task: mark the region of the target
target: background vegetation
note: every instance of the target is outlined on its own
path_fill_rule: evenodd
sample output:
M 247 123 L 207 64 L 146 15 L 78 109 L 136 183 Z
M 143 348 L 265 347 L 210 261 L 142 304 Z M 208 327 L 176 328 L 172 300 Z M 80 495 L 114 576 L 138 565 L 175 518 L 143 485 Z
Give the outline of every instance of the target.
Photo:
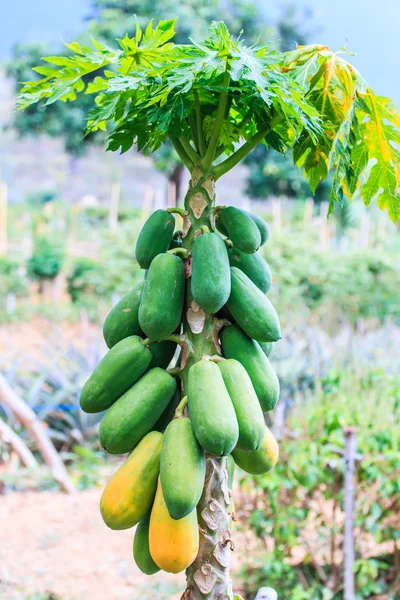
M 282 396 L 273 427 L 280 439 L 281 459 L 273 473 L 255 478 L 237 472 L 235 495 L 238 543 L 252 549 L 242 555 L 237 580 L 244 596 L 251 599 L 259 587 L 268 584 L 293 600 L 341 600 L 343 552 L 343 427 L 357 426 L 358 449 L 356 522 L 357 560 L 357 599 L 394 600 L 400 596 L 399 502 L 400 450 L 400 306 L 398 300 L 400 271 L 398 230 L 383 215 L 356 202 L 326 218 L 328 186 L 318 188 L 314 198 L 299 172 L 282 156 L 273 157 L 263 146 L 248 157 L 244 195 L 231 185 L 229 192 L 233 203 L 257 211 L 271 224 L 272 235 L 263 252 L 273 271 L 274 284 L 271 296 L 282 317 L 284 338 L 274 349 L 272 359 L 281 379 Z M 96 443 L 98 420 L 80 412 L 78 404 L 81 387 L 105 351 L 100 326 L 111 306 L 143 276 L 133 256 L 137 234 L 154 203 L 144 201 L 141 208 L 132 206 L 130 195 L 122 196 L 116 227 L 110 220 L 110 207 L 96 202 L 68 203 L 58 189 L 49 189 L 44 181 L 39 190 L 33 188 L 22 203 L 8 206 L 7 253 L 0 257 L 0 372 L 47 426 L 49 434 L 80 491 L 95 486 L 104 478 L 104 468 L 115 468 Z M 245 28 L 247 38 L 255 39 L 261 30 L 284 50 L 307 41 L 309 16 L 290 7 L 274 25 L 265 21 L 254 2 L 230 0 L 222 11 L 217 1 L 151 2 L 95 0 L 89 25 L 93 34 L 109 43 L 133 24 L 132 15 L 138 13 L 141 21 L 180 14 L 177 41 L 185 41 L 188 35 L 201 36 L 209 20 L 223 18 L 235 33 Z M 91 97 L 83 96 L 73 107 L 59 103 L 20 113 L 10 126 L 21 137 L 45 135 L 62 140 L 69 157 L 68 178 L 76 178 L 77 160 L 103 141 L 101 133 L 82 138 L 82 116 Z M 46 470 L 36 479 L 28 470 L 1 471 L 1 480 L 8 491 L 57 488 Z M 46 51 L 40 47 L 17 46 L 7 69 L 11 82 L 30 79 L 30 69 Z M 182 164 L 168 146 L 154 155 L 154 164 L 174 186 L 179 200 L 182 188 Z M 1 406 L 0 415 L 37 454 L 27 434 Z M 34 353 L 20 341 L 32 328 L 42 334 Z M 0 468 L 10 463 L 9 446 L 0 442 Z

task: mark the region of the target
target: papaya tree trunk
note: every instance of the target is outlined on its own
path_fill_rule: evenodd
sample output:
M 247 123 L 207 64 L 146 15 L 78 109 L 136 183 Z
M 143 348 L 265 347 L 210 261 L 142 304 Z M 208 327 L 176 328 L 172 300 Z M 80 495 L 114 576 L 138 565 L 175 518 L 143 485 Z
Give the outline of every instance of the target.
M 230 517 L 228 510 L 230 495 L 225 457 L 219 458 L 209 456 L 207 460 L 206 478 L 202 496 L 198 508 L 200 542 L 198 555 L 195 561 L 187 570 L 187 588 L 181 600 L 232 600 L 233 595 L 230 577 L 230 556 L 232 545 L 229 529 L 230 525 Z M 213 356 L 221 354 L 217 336 L 222 323 L 216 318 L 204 312 L 193 299 L 189 284 L 187 288 L 184 316 L 184 332 L 188 343 L 181 359 L 183 394 L 187 393 L 188 371 L 192 365 L 206 356 Z M 215 198 L 215 184 L 213 178 L 203 173 L 199 168 L 194 168 L 185 201 L 185 209 L 188 213 L 184 220 L 184 230 L 183 247 L 191 251 L 195 239 L 200 233 L 202 227 L 210 228 L 210 220 Z M 186 278 L 191 279 L 191 265 L 189 259 L 186 263 Z
M 228 486 L 226 463 L 226 458 L 219 459 L 211 457 L 207 459 L 206 479 L 202 497 L 198 506 L 198 512 L 200 536 L 200 543 L 198 556 L 194 562 L 187 570 L 187 588 L 181 600 L 231 600 L 233 596 L 230 574 L 230 556 L 233 545 L 230 534 L 230 515 L 228 511 L 230 500 L 230 493 Z

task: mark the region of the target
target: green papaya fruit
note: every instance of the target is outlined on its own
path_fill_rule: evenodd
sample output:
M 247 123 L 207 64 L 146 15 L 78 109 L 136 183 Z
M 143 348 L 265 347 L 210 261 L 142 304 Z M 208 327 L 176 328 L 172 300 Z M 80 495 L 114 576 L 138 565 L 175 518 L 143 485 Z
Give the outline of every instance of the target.
M 133 551 L 134 560 L 140 571 L 147 575 L 151 575 L 161 570 L 160 569 L 151 557 L 149 545 L 149 531 L 151 510 L 142 519 L 137 526 L 134 538 Z
M 234 207 L 230 206 L 224 209 L 221 213 L 221 220 L 228 233 L 228 236 L 236 247 L 243 252 L 249 254 L 255 253 L 259 248 L 261 244 L 261 235 L 259 230 L 253 219 L 248 216 L 245 212 Z
M 214 314 L 222 308 L 228 300 L 230 293 L 230 278 L 229 259 L 225 243 L 217 233 L 204 233 L 196 238 L 193 245 L 192 256 L 192 266 L 191 289 L 193 297 L 196 302 L 205 312 Z
M 263 439 L 265 426 L 264 417 L 259 401 L 250 378 L 246 370 L 239 361 L 232 359 L 227 359 L 217 363 L 220 369 L 226 387 L 234 407 L 239 428 L 239 436 L 237 444 L 237 448 L 247 451 L 255 450 L 260 447 Z
M 222 234 L 226 237 L 228 238 L 229 236 L 228 232 L 224 224 L 223 223 L 221 215 L 221 212 L 220 212 L 218 213 L 217 214 L 217 218 L 215 223 L 216 225 L 216 229 Z
M 179 230 L 174 233 L 173 237 L 169 246 L 169 249 L 174 249 L 182 247 L 182 236 L 183 232 L 180 230 Z
M 153 368 L 158 367 L 165 369 L 169 366 L 174 356 L 177 347 L 176 343 L 167 340 L 162 342 L 154 342 L 149 344 L 149 349 L 152 355 L 152 360 L 150 364 L 149 368 Z
M 273 348 L 273 343 L 271 342 L 258 342 L 258 343 L 260 346 L 265 355 L 268 357 L 271 355 Z
M 121 299 L 113 308 L 108 315 L 103 326 L 103 336 L 108 348 L 112 348 L 116 344 L 123 339 L 132 335 L 142 335 L 139 323 L 138 316 L 140 302 L 144 281 L 142 281 L 121 298 Z
M 176 380 L 165 371 L 159 368 L 154 368 L 146 373 L 112 405 L 101 422 L 99 434 L 101 446 L 110 454 L 121 454 L 131 451 L 146 434 L 151 431 L 173 396 L 176 389 Z
M 164 432 L 167 427 L 174 417 L 176 409 L 181 401 L 181 392 L 180 385 L 177 385 L 176 390 L 172 398 L 154 426 L 154 430 Z
M 249 375 L 263 411 L 269 411 L 274 408 L 279 398 L 280 387 L 278 378 L 269 360 L 264 353 L 257 342 L 249 337 L 236 325 L 232 325 L 223 329 L 220 334 L 223 354 L 226 358 L 233 358 L 239 361 L 244 367 Z
M 235 267 L 231 267 L 231 294 L 227 304 L 228 309 L 239 326 L 252 338 L 258 341 L 267 342 L 277 342 L 281 337 L 281 332 L 279 318 L 275 309 L 271 302 L 251 280 L 239 269 Z
M 160 341 L 174 332 L 180 324 L 183 306 L 185 283 L 184 265 L 181 259 L 175 255 L 166 253 L 156 256 L 150 266 L 143 290 L 139 311 L 139 320 L 140 326 L 146 335 L 153 341 Z
M 217 365 L 213 362 L 205 360 L 201 360 L 190 367 L 188 379 L 188 403 L 193 429 L 197 439 L 206 452 L 215 456 L 228 455 L 237 444 L 239 433 L 238 424 L 233 405 L 223 380 L 221 372 Z
M 260 232 L 261 238 L 261 246 L 262 246 L 268 241 L 270 233 L 269 227 L 267 223 L 263 218 L 258 215 L 256 215 L 247 211 L 242 211 L 251 218 L 257 226 Z
M 174 519 L 182 519 L 193 511 L 199 502 L 203 489 L 206 468 L 205 455 L 194 434 L 191 423 L 189 418 L 175 418 L 168 426 L 164 434 L 160 470 L 160 478 L 164 499 L 170 516 Z
M 251 452 L 245 452 L 236 448 L 232 453 L 235 463 L 241 468 L 248 473 L 256 475 L 265 473 L 272 469 L 277 463 L 279 455 L 279 447 L 277 442 L 271 431 L 265 426 L 265 432 L 262 444 L 259 449 Z
M 82 410 L 88 413 L 98 413 L 107 409 L 143 375 L 148 368 L 152 359 L 152 353 L 142 344 L 142 339 L 137 336 L 131 336 L 122 340 L 112 347 L 97 366 L 91 376 L 83 387 L 80 398 L 80 403 Z
M 162 209 L 155 211 L 146 221 L 138 237 L 135 250 L 136 258 L 141 268 L 148 269 L 153 259 L 158 255 L 166 252 L 170 245 L 173 236 L 175 224 L 175 217 Z
M 254 284 L 265 294 L 271 289 L 272 283 L 272 275 L 270 267 L 259 253 L 249 254 L 245 254 L 236 248 L 232 248 L 228 251 L 230 266 L 238 268 L 249 277 Z

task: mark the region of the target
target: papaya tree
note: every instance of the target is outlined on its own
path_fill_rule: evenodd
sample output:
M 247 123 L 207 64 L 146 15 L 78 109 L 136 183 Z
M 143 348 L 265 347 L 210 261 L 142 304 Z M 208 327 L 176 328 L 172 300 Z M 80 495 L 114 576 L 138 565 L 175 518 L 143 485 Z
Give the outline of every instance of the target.
M 273 410 L 279 395 L 279 382 L 268 358 L 272 346 L 281 336 L 278 314 L 266 295 L 271 285 L 271 272 L 257 251 L 268 239 L 269 231 L 264 219 L 233 207 L 218 206 L 215 189 L 223 183 L 223 176 L 238 165 L 260 143 L 282 154 L 289 150 L 313 190 L 331 173 L 330 206 L 358 192 L 366 205 L 375 199 L 396 223 L 400 215 L 399 113 L 388 99 L 375 95 L 355 68 L 343 56 L 322 45 L 301 46 L 283 54 L 267 44 L 247 47 L 242 37 L 233 38 L 222 21 L 211 25 L 207 39 L 174 45 L 174 20 L 148 25 L 144 32 L 138 24 L 135 35 L 118 40 L 118 51 L 93 39 L 93 47 L 69 44 L 72 56 L 43 59 L 48 63 L 38 69 L 43 78 L 23 87 L 17 103 L 21 110 L 43 99 L 48 103 L 74 100 L 79 93 L 95 94 L 95 107 L 88 116 L 87 131 L 106 130 L 109 150 L 127 152 L 133 145 L 151 154 L 169 139 L 191 176 L 183 209 L 156 210 L 145 224 L 137 240 L 136 257 L 145 274 L 143 281 L 123 297 L 106 319 L 103 336 L 110 349 L 83 388 L 80 405 L 87 412 L 107 411 L 100 426 L 100 443 L 110 454 L 132 453 L 106 486 L 101 502 L 102 518 L 111 529 L 127 529 L 139 523 L 134 540 L 134 556 L 139 568 L 149 575 L 161 569 L 174 573 L 187 569 L 187 586 L 183 600 L 233 599 L 230 571 L 232 501 L 230 492 L 233 463 L 254 474 L 268 471 L 278 460 L 278 446 L 271 432 L 265 427 L 263 413 Z M 85 76 L 101 68 L 104 74 L 85 87 Z

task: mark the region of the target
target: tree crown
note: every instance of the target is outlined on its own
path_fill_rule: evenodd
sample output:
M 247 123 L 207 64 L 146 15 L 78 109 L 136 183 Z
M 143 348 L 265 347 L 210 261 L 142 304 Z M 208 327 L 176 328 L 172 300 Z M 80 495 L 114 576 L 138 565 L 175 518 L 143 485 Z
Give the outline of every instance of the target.
M 400 115 L 389 99 L 375 95 L 355 68 L 339 54 L 322 45 L 298 46 L 295 50 L 281 53 L 269 45 L 247 46 L 241 36 L 233 38 L 223 22 L 212 23 L 206 40 L 177 45 L 170 41 L 174 35 L 174 20 L 165 20 L 154 26 L 152 20 L 144 30 L 137 24 L 135 36 L 118 39 L 119 49 L 114 50 L 93 38 L 93 48 L 75 42 L 66 46 L 75 54 L 43 58 L 50 66 L 40 66 L 35 69 L 43 78 L 24 85 L 18 99 L 18 108 L 23 109 L 42 99 L 48 104 L 76 99 L 77 93 L 95 94 L 95 108 L 88 114 L 87 133 L 100 129 L 108 132 L 108 150 L 126 152 L 134 144 L 145 152 L 152 152 L 169 138 L 188 169 L 199 166 L 217 179 L 239 163 L 259 142 L 283 153 L 292 148 L 294 162 L 303 169 L 313 192 L 331 171 L 334 179 L 329 203 L 343 202 L 344 196 L 352 197 L 358 188 L 366 205 L 376 197 L 381 208 L 386 209 L 395 223 L 400 217 L 399 187 L 400 183 Z M 103 74 L 86 85 L 85 78 L 100 68 Z

